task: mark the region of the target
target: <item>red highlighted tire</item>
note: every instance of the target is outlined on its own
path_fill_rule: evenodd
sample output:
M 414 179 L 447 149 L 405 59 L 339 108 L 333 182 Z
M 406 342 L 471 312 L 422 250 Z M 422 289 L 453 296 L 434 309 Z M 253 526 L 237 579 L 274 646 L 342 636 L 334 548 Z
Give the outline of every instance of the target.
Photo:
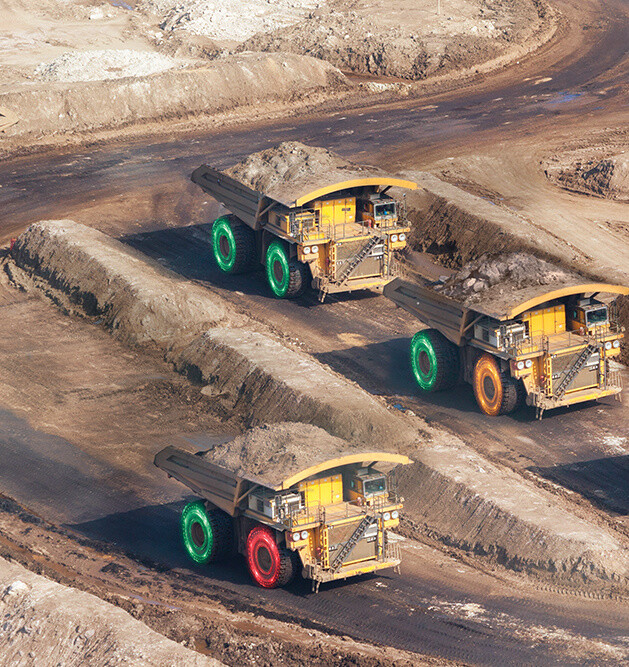
M 249 570 L 254 582 L 263 588 L 274 588 L 287 585 L 293 578 L 297 568 L 295 553 L 277 544 L 274 531 L 266 526 L 256 526 L 248 534 L 246 545 L 246 557 Z

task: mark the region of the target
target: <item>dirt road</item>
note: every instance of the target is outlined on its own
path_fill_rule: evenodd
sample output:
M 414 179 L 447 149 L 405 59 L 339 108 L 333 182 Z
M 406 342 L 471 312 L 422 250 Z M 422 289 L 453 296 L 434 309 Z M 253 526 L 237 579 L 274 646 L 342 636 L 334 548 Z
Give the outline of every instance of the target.
M 179 515 L 187 490 L 152 467 L 153 454 L 164 445 L 183 441 L 199 449 L 228 435 L 232 425 L 215 420 L 197 389 L 187 393 L 183 382 L 159 360 L 129 352 L 96 325 L 67 317 L 47 302 L 2 289 L 2 312 L 10 315 L 0 321 L 0 361 L 2 408 L 0 412 L 0 489 L 63 532 L 48 530 L 33 518 L 20 527 L 14 524 L 15 507 L 0 501 L 3 553 L 88 588 L 109 599 L 139 600 L 146 608 L 197 609 L 201 618 L 212 618 L 212 611 L 202 611 L 209 600 L 217 600 L 230 609 L 337 633 L 363 641 L 472 664 L 541 663 L 581 664 L 584 654 L 599 664 L 624 654 L 623 639 L 627 624 L 627 609 L 624 600 L 587 598 L 533 585 L 514 575 L 483 573 L 471 562 L 461 562 L 425 544 L 404 540 L 404 566 L 401 576 L 394 573 L 323 587 L 319 594 L 311 594 L 309 582 L 297 582 L 292 588 L 264 591 L 252 585 L 242 562 L 192 568 L 178 542 Z M 22 321 L 25 332 L 16 340 L 12 322 Z

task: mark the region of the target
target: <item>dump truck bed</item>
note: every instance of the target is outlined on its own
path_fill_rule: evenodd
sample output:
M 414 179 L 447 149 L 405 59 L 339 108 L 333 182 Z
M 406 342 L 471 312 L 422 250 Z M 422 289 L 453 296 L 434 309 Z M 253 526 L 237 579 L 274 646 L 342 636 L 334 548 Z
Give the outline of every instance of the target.
M 464 343 L 465 334 L 477 319 L 487 316 L 500 321 L 510 320 L 526 311 L 553 300 L 573 295 L 598 293 L 629 294 L 629 287 L 602 283 L 584 283 L 579 280 L 574 280 L 553 284 L 553 289 L 549 290 L 549 285 L 537 285 L 519 289 L 503 290 L 498 286 L 485 291 L 482 295 L 461 301 L 435 291 L 428 281 L 415 283 L 396 278 L 384 287 L 383 292 L 385 296 L 430 327 L 437 329 L 458 347 Z
M 201 456 L 187 452 L 180 448 L 169 446 L 157 453 L 154 461 L 155 465 L 202 497 L 208 500 L 231 516 L 235 515 L 239 497 L 251 485 L 240 476 L 210 462 Z
M 470 317 L 470 312 L 465 306 L 450 298 L 439 294 L 426 285 L 405 281 L 397 277 L 385 286 L 383 292 L 385 296 L 430 327 L 437 329 L 452 342 L 457 346 L 461 345 L 466 325 Z

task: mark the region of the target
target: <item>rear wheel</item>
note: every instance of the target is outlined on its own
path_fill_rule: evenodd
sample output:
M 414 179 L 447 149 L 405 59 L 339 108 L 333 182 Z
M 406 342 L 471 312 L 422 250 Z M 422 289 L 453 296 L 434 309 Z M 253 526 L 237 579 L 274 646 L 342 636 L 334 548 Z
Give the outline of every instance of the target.
M 483 354 L 477 361 L 474 368 L 473 385 L 476 400 L 482 412 L 490 416 L 495 416 L 512 412 L 517 405 L 519 393 L 516 381 L 509 375 L 505 371 L 501 370 L 499 361 L 490 354 Z
M 215 221 L 212 227 L 212 247 L 215 260 L 221 270 L 228 273 L 240 273 L 251 269 L 255 261 L 256 252 L 254 232 L 234 216 L 223 216 Z
M 256 526 L 249 533 L 246 544 L 246 559 L 251 576 L 258 585 L 265 588 L 274 588 L 287 585 L 294 577 L 297 571 L 297 564 L 298 554 L 276 544 L 274 531 L 265 526 Z
M 272 241 L 267 249 L 265 262 L 267 279 L 270 287 L 275 296 L 279 298 L 295 298 L 303 292 L 308 283 L 308 274 L 309 270 L 306 264 L 289 258 L 285 244 L 281 240 Z
M 451 387 L 457 383 L 459 374 L 459 352 L 456 346 L 449 341 L 438 331 L 434 329 L 419 331 L 412 339 L 410 353 L 412 370 L 417 383 L 422 390 L 432 392 Z
M 227 556 L 232 552 L 233 538 L 233 530 L 231 518 L 224 512 L 218 509 L 206 510 L 204 501 L 197 501 L 188 504 L 184 507 L 181 518 L 181 530 L 184 547 L 189 557 L 196 563 L 203 564 L 221 559 Z

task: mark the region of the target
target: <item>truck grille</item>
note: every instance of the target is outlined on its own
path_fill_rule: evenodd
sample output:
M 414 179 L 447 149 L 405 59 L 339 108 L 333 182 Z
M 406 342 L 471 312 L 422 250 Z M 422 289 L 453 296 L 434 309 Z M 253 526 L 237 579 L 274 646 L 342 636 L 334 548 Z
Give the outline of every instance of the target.
M 566 390 L 567 393 L 585 388 L 599 385 L 599 353 L 595 352 L 589 357 L 587 361 L 577 374 Z M 552 363 L 553 390 L 558 387 L 564 376 L 570 369 L 575 360 L 575 353 L 571 353 L 559 356 L 553 358 Z
M 349 280 L 382 275 L 383 270 L 384 248 L 380 243 L 374 247 L 372 251 L 353 271 Z M 358 241 L 352 241 L 336 244 L 336 251 L 337 260 L 335 270 L 335 275 L 340 276 L 343 272 L 346 263 L 352 259 L 367 243 L 367 239 L 362 239 Z
M 341 549 L 357 528 L 362 518 L 360 517 L 354 522 L 348 523 L 336 526 L 332 525 L 328 527 L 328 538 L 330 561 L 332 562 Z M 350 562 L 377 557 L 377 522 L 369 527 L 347 558 L 346 562 Z

